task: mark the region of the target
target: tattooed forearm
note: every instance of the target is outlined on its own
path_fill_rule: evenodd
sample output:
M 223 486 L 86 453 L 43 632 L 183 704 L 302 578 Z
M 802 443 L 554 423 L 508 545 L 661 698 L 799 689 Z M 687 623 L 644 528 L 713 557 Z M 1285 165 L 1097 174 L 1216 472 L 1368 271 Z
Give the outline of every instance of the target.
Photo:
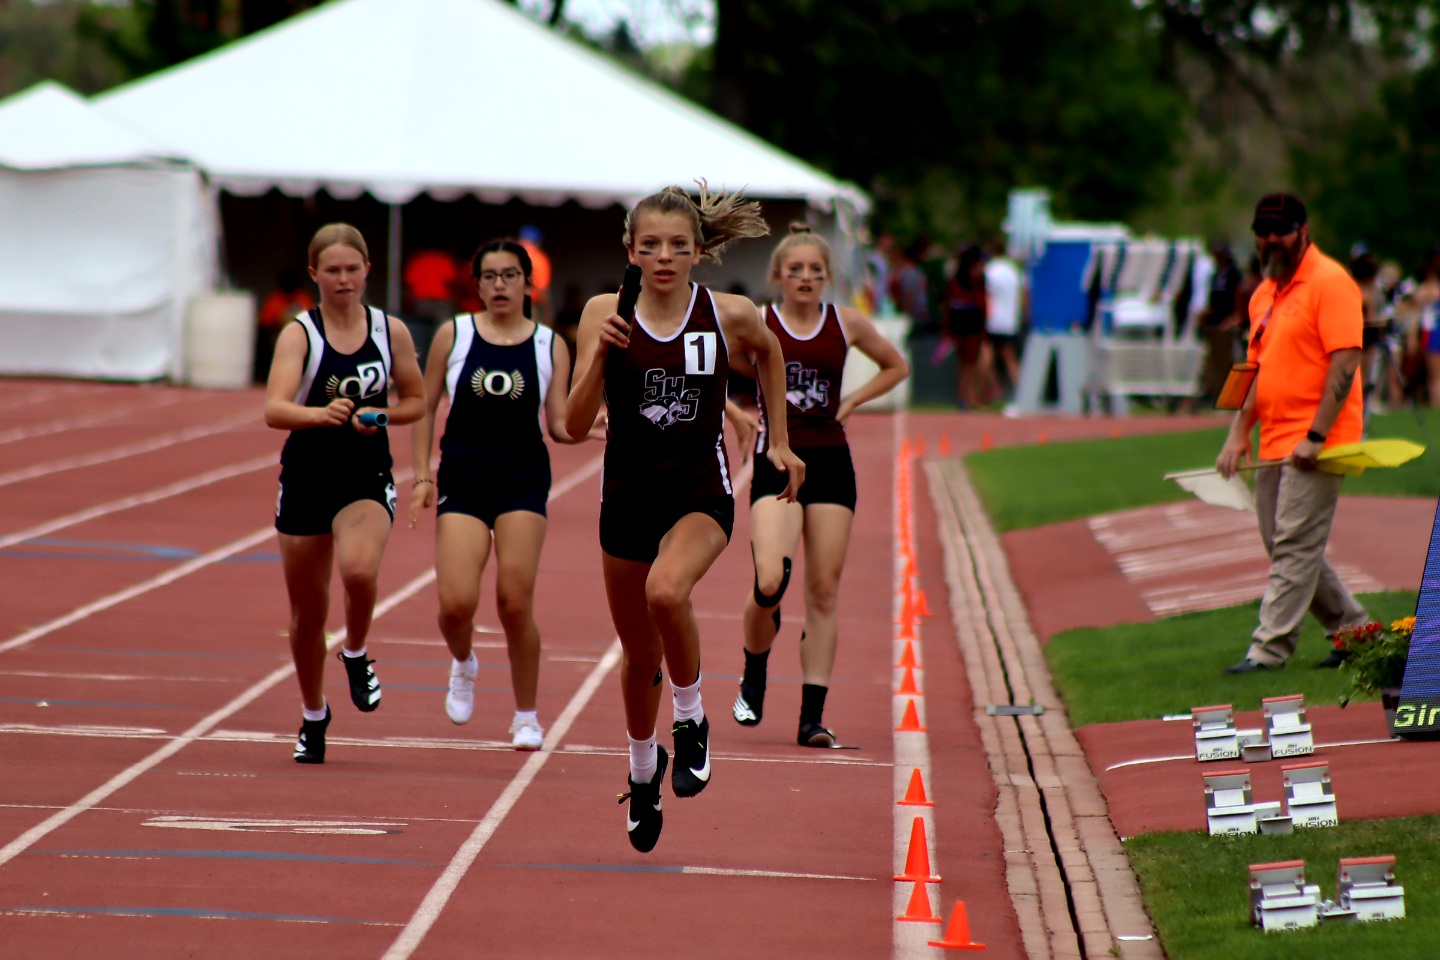
M 1338 371 L 1338 378 L 1333 385 L 1332 396 L 1336 403 L 1343 403 L 1348 397 L 1351 391 L 1356 370 Z

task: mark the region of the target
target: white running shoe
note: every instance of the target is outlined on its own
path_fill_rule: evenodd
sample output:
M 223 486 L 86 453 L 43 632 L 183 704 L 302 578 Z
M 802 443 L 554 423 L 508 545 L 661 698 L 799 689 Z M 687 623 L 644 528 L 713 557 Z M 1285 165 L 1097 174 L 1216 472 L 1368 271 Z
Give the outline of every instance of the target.
M 544 731 L 537 722 L 526 720 L 516 720 L 510 729 L 513 736 L 512 742 L 514 749 L 521 751 L 532 751 L 539 750 L 543 744 Z
M 467 723 L 471 719 L 473 708 L 475 679 L 478 669 L 478 663 L 473 655 L 466 663 L 452 661 L 448 694 L 446 698 L 446 712 L 452 722 L 458 725 Z

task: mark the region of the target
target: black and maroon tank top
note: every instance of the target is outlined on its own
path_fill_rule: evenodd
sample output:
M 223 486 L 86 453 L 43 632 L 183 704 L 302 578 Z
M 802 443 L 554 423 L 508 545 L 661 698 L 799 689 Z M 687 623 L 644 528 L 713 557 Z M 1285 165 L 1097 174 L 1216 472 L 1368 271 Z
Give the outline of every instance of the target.
M 609 419 L 602 485 L 603 501 L 645 504 L 688 502 L 733 495 L 723 435 L 728 369 L 728 352 L 711 293 L 704 287 L 692 284 L 692 295 L 685 320 L 675 333 L 664 340 L 653 335 L 637 311 L 626 350 L 610 348 L 606 356 L 605 393 Z
M 789 443 L 792 449 L 848 445 L 844 427 L 836 418 L 841 396 L 841 384 L 848 346 L 836 306 L 823 303 L 820 324 L 808 337 L 800 337 L 791 331 L 773 306 L 765 307 L 765 323 L 779 340 L 785 364 L 786 384 L 785 404 Z M 763 453 L 767 449 L 768 431 L 764 429 L 762 407 L 762 428 L 757 438 L 757 452 Z

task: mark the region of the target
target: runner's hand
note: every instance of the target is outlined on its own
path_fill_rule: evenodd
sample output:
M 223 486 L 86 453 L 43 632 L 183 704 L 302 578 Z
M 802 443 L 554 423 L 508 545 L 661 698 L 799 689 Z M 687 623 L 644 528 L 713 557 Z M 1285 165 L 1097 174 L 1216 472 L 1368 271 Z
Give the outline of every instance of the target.
M 412 491 L 410 499 L 410 506 L 409 527 L 414 528 L 417 524 L 420 513 L 433 507 L 436 499 L 435 484 L 432 479 L 412 481 Z
M 333 400 L 326 407 L 317 409 L 320 417 L 317 426 L 340 426 L 349 421 L 354 412 L 354 402 L 346 398 L 338 397 Z
M 777 495 L 775 499 L 795 503 L 804 480 L 806 465 L 788 446 L 782 448 L 771 445 L 765 454 L 777 470 L 785 474 L 787 478 L 787 485 L 784 491 Z

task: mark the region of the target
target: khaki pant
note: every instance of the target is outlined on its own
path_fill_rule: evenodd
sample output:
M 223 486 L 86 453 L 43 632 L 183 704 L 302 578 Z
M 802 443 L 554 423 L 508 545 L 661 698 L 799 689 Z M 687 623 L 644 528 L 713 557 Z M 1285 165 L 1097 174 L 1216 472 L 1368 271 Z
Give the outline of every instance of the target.
M 1254 492 L 1261 537 L 1271 561 L 1269 580 L 1260 608 L 1258 625 L 1246 658 L 1271 666 L 1279 665 L 1294 654 L 1307 608 L 1320 622 L 1328 638 L 1342 626 L 1366 622 L 1368 615 L 1325 559 L 1325 550 L 1343 477 L 1318 471 L 1302 471 L 1290 466 L 1263 467 L 1256 471 Z

